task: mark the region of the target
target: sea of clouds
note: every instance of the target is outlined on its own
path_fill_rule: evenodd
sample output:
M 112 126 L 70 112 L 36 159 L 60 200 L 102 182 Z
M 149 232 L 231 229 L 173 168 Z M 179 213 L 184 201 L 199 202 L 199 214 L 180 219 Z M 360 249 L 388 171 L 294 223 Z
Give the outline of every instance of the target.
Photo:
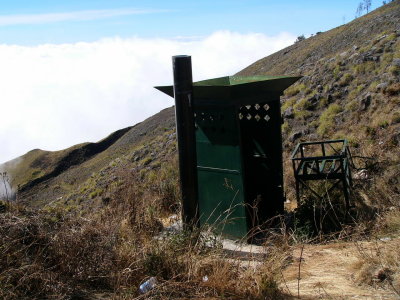
M 159 38 L 105 38 L 95 42 L 82 42 L 70 44 L 45 44 L 31 47 L 14 45 L 0 45 L 0 101 L 1 105 L 0 126 L 0 164 L 35 148 L 47 150 L 59 150 L 78 143 L 99 140 L 115 130 L 133 125 L 156 113 L 162 109 L 173 105 L 173 99 L 154 89 L 155 85 L 168 85 L 172 83 L 172 73 L 171 56 L 183 54 L 192 55 L 193 74 L 194 80 L 199 80 L 234 74 L 254 62 L 293 43 L 296 36 L 286 33 L 272 36 L 256 33 L 243 34 L 227 31 L 219 31 L 204 37 L 184 37 L 171 39 Z

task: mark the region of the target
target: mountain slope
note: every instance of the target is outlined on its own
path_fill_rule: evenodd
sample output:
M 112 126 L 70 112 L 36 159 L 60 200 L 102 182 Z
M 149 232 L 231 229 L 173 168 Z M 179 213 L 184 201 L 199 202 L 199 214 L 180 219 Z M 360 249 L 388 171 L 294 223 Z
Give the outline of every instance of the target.
M 288 198 L 293 199 L 294 195 L 289 156 L 296 143 L 302 141 L 342 138 L 349 139 L 357 168 L 368 169 L 369 182 L 355 182 L 365 188 L 359 196 L 370 205 L 378 206 L 385 205 L 398 205 L 400 178 L 400 53 L 400 1 L 394 1 L 374 11 L 347 24 L 306 39 L 258 61 L 238 73 L 240 75 L 253 75 L 302 74 L 303 78 L 286 90 L 284 95 L 281 99 L 284 122 L 283 126 L 286 188 Z
M 316 62 L 322 58 L 326 58 L 343 52 L 354 46 L 360 46 L 368 41 L 375 36 L 387 31 L 400 30 L 399 20 L 400 18 L 400 2 L 397 0 L 375 10 L 364 16 L 356 19 L 347 24 L 335 28 L 326 32 L 319 33 L 307 39 L 279 51 L 254 63 L 238 73 L 240 75 L 276 75 L 283 74 L 287 75 L 303 73 L 305 69 L 312 67 Z
M 169 108 L 164 110 L 152 117 L 134 126 L 116 132 L 112 134 L 107 138 L 97 143 L 89 143 L 75 148 L 67 152 L 50 167 L 51 171 L 40 177 L 32 180 L 27 183 L 19 189 L 19 199 L 25 203 L 35 206 L 41 206 L 47 203 L 56 201 L 69 196 L 74 199 L 91 198 L 96 198 L 95 193 L 100 194 L 100 190 L 115 178 L 113 171 L 123 167 L 127 164 L 134 164 L 130 160 L 135 149 L 139 149 L 151 141 L 159 136 L 171 135 L 174 124 L 174 118 L 173 109 Z M 153 152 L 148 152 L 145 156 L 155 156 Z M 93 148 L 97 150 L 103 150 L 96 153 L 91 152 Z M 98 183 L 97 180 L 103 180 L 107 182 Z M 105 143 L 112 138 L 112 143 Z M 164 153 L 159 153 L 159 160 Z M 66 166 L 64 164 L 68 162 L 71 162 Z M 97 178 L 101 172 L 101 178 Z M 32 163 L 28 166 L 32 167 Z
M 7 164 L 7 171 L 14 176 L 12 184 L 20 184 L 16 205 L 0 201 L 0 299 L 102 299 L 106 298 L 127 299 L 139 298 L 184 299 L 188 298 L 209 299 L 290 299 L 297 295 L 304 299 L 373 297 L 391 300 L 400 294 L 400 258 L 399 253 L 400 213 L 400 57 L 399 4 L 397 0 L 348 24 L 305 40 L 261 60 L 240 73 L 249 75 L 287 73 L 304 75 L 301 80 L 286 90 L 282 98 L 285 174 L 285 188 L 289 209 L 295 208 L 293 189 L 294 184 L 289 155 L 297 141 L 339 138 L 348 138 L 356 167 L 352 198 L 357 208 L 349 223 L 342 224 L 342 230 L 326 236 L 322 230 L 315 236 L 308 226 L 315 223 L 317 201 L 288 213 L 281 231 L 275 230 L 268 234 L 264 246 L 266 256 L 251 256 L 248 262 L 241 251 L 231 257 L 209 233 L 213 228 L 206 228 L 207 234 L 190 233 L 186 231 L 160 233 L 162 229 L 176 222 L 179 214 L 179 198 L 176 143 L 173 108 L 166 109 L 139 124 L 111 135 L 107 143 L 82 144 L 57 152 L 34 150 Z M 139 295 L 138 287 L 152 276 L 156 276 L 160 284 L 146 295 Z M 339 197 L 332 193 L 325 199 L 331 206 Z M 307 208 L 314 212 L 305 216 Z
M 283 128 L 286 164 L 284 170 L 289 199 L 293 197 L 291 169 L 287 158 L 295 143 L 301 140 L 313 140 L 333 138 L 348 138 L 356 154 L 379 157 L 390 174 L 384 175 L 392 177 L 398 173 L 397 164 L 399 136 L 399 101 L 400 47 L 399 42 L 400 2 L 397 0 L 347 24 L 304 40 L 256 62 L 239 73 L 241 75 L 260 75 L 295 74 L 304 76 L 298 83 L 286 90 L 285 94 L 282 98 L 282 111 L 285 121 Z M 153 142 L 158 139 L 162 145 L 169 141 L 174 127 L 173 109 L 167 109 L 135 126 L 110 135 L 112 141 L 101 151 L 91 152 L 90 148 L 98 148 L 98 143 L 78 145 L 65 150 L 52 153 L 34 150 L 16 160 L 5 165 L 5 169 L 11 174 L 13 188 L 20 187 L 19 200 L 32 204 L 52 202 L 63 197 L 83 198 L 100 193 L 108 183 L 88 184 L 102 172 L 103 181 L 111 182 L 119 168 L 135 169 L 139 170 L 148 167 L 142 160 L 146 159 L 156 165 L 168 151 Z M 144 151 L 139 160 L 133 158 L 136 150 Z M 385 152 L 376 153 L 384 147 Z M 104 171 L 110 164 L 114 166 Z

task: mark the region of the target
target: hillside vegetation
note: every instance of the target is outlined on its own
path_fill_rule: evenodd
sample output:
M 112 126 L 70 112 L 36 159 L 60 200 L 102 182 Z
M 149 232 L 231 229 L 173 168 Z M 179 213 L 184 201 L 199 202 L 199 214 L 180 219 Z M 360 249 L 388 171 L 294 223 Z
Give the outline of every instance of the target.
M 162 230 L 178 220 L 180 209 L 174 111 L 171 107 L 132 127 L 119 130 L 98 143 L 84 143 L 62 151 L 52 152 L 37 149 L 1 166 L 0 170 L 8 172 L 12 187 L 18 191 L 16 201 L 0 201 L 0 299 L 132 299 L 136 297 L 160 299 L 274 299 L 293 298 L 297 285 L 297 271 L 303 258 L 307 259 L 305 269 L 311 255 L 318 264 L 319 272 L 331 274 L 330 282 L 337 276 L 352 285 L 358 285 L 371 295 L 393 298 L 400 292 L 400 258 L 398 254 L 400 222 L 400 1 L 396 0 L 343 26 L 315 35 L 256 62 L 237 74 L 244 75 L 303 75 L 302 79 L 286 90 L 281 100 L 283 117 L 285 189 L 287 200 L 287 210 L 295 210 L 297 219 L 291 223 L 283 222 L 280 230 L 271 232 L 263 245 L 269 255 L 258 262 L 245 264 L 239 259 L 227 256 L 218 240 L 209 234 L 213 228 L 203 228 L 199 231 L 161 234 Z M 289 155 L 298 141 L 344 138 L 349 140 L 355 165 L 352 201 L 356 207 L 352 221 L 347 223 L 336 233 L 310 232 L 308 215 L 296 208 L 293 179 Z M 313 271 L 308 269 L 307 290 L 299 289 L 299 294 L 307 299 L 313 298 L 356 297 L 356 289 L 340 294 L 334 294 L 335 288 L 327 289 L 311 275 Z M 139 295 L 138 286 L 151 276 L 156 276 L 159 283 L 156 289 L 145 295 Z M 326 263 L 317 259 L 329 259 L 328 253 L 339 256 L 349 248 L 348 261 L 338 258 L 329 264 L 332 272 L 323 267 Z M 343 270 L 351 261 L 351 275 Z M 302 257 L 304 244 L 310 251 Z
M 317 35 L 295 44 L 257 62 L 240 72 L 239 75 L 269 75 L 275 73 L 303 74 L 303 78 L 286 90 L 282 101 L 282 113 L 285 120 L 283 128 L 286 159 L 296 143 L 300 141 L 342 138 L 348 139 L 355 156 L 369 157 L 371 159 L 355 159 L 356 164 L 360 169 L 373 164 L 375 173 L 368 185 L 368 194 L 374 193 L 373 198 L 362 192 L 364 200 L 373 205 L 398 205 L 400 169 L 399 161 L 400 127 L 400 48 L 399 35 L 400 1 L 394 1 L 371 13 L 350 23 Z M 288 181 L 288 193 L 292 193 Z M 291 169 L 288 164 L 286 170 Z

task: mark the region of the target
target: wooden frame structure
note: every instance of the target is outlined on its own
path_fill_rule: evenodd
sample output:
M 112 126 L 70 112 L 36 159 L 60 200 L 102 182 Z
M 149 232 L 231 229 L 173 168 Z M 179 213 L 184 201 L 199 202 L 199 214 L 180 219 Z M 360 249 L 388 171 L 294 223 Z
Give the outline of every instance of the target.
M 345 200 L 346 212 L 350 207 L 350 189 L 352 185 L 351 170 L 350 171 L 351 154 L 349 149 L 347 139 L 335 140 L 299 143 L 293 152 L 291 157 L 296 184 L 296 195 L 298 203 L 300 203 L 302 187 L 309 190 L 321 200 L 332 190 L 337 187 L 342 183 L 342 189 Z M 322 196 L 306 183 L 311 180 L 329 180 L 334 181 L 332 185 Z

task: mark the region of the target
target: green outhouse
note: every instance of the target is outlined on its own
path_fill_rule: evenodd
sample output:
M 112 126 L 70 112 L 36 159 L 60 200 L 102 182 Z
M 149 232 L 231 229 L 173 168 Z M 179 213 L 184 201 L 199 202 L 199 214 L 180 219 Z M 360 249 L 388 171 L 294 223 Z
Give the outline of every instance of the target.
M 194 124 L 195 152 L 195 171 L 197 199 L 195 199 L 198 211 L 197 217 L 200 226 L 207 224 L 212 225 L 224 235 L 233 238 L 244 238 L 255 228 L 277 215 L 283 213 L 284 196 L 283 183 L 282 152 L 280 98 L 284 90 L 300 78 L 283 76 L 255 76 L 251 77 L 229 76 L 192 83 L 192 107 Z M 155 87 L 174 98 L 174 86 Z

